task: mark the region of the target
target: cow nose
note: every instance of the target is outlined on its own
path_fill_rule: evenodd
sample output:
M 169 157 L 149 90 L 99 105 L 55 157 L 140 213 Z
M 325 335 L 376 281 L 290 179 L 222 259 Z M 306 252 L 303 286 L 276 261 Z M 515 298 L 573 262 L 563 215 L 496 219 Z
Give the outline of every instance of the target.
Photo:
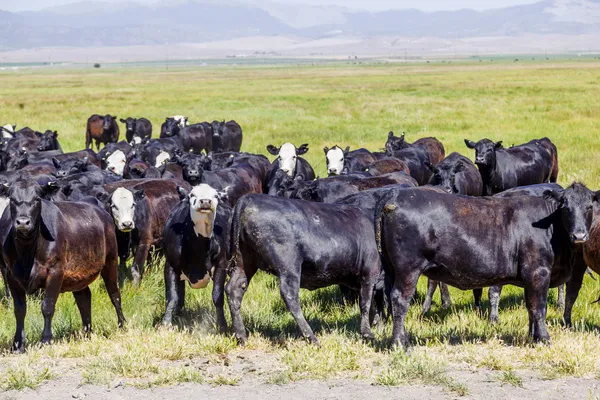
M 337 169 L 333 168 L 331 168 L 328 170 L 329 174 L 337 174 Z
M 573 233 L 571 238 L 573 243 L 585 243 L 589 238 L 589 236 L 587 232 L 575 232 L 577 233 Z
M 67 175 L 66 171 L 62 170 L 58 171 L 56 173 L 57 178 L 58 177 L 65 177 Z
M 133 227 L 133 221 L 126 221 L 122 222 L 123 227 L 125 228 L 129 228 L 129 229 Z
M 29 218 L 23 217 L 19 217 L 21 218 L 17 218 L 16 221 L 17 228 L 29 228 L 30 224 L 31 226 L 31 221 Z
M 197 177 L 199 175 L 199 171 L 197 170 L 189 170 L 188 172 L 188 176 L 193 177 Z

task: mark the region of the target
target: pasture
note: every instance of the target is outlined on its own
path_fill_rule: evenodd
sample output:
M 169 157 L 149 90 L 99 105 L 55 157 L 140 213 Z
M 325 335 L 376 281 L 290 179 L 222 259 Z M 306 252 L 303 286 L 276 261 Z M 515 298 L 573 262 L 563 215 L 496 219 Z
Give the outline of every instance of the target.
M 556 308 L 556 290 L 551 290 L 548 317 L 552 345 L 531 345 L 527 335 L 527 316 L 521 288 L 507 287 L 502 294 L 499 324 L 491 325 L 474 310 L 472 292 L 451 289 L 453 307 L 442 311 L 437 293 L 432 310 L 423 317 L 420 308 L 427 286 L 422 278 L 406 322 L 413 349 L 408 353 L 387 350 L 391 333 L 391 322 L 374 326 L 375 344 L 363 343 L 357 330 L 360 322 L 358 306 L 342 307 L 338 288 L 301 292 L 302 309 L 322 345 L 316 348 L 302 339 L 294 321 L 281 299 L 276 278 L 259 272 L 244 298 L 242 313 L 250 333 L 247 347 L 239 348 L 233 336 L 216 334 L 210 290 L 186 290 L 186 308 L 173 329 L 157 328 L 165 307 L 162 263 L 156 262 L 137 289 L 127 280 L 122 289 L 123 311 L 128 321 L 126 330 L 118 331 L 114 311 L 100 279 L 92 285 L 94 334 L 88 339 L 80 337 L 81 321 L 72 294 L 61 295 L 54 319 L 55 344 L 39 347 L 43 323 L 39 298 L 29 299 L 26 323 L 28 353 L 16 356 L 8 353 L 15 327 L 11 300 L 0 300 L 0 390 L 34 388 L 55 380 L 68 382 L 74 386 L 88 384 L 147 388 L 189 382 L 216 385 L 286 384 L 306 380 L 357 381 L 386 386 L 421 384 L 441 387 L 451 397 L 481 393 L 496 387 L 529 388 L 540 380 L 584 379 L 572 386 L 587 396 L 599 395 L 593 379 L 600 378 L 600 305 L 592 303 L 600 296 L 600 282 L 587 276 L 573 312 L 573 329 L 562 328 L 562 312 Z M 580 180 L 594 190 L 600 187 L 600 98 L 600 62 L 554 62 L 542 63 L 476 63 L 293 67 L 233 67 L 165 70 L 145 69 L 68 70 L 0 72 L 0 122 L 58 131 L 64 151 L 83 149 L 86 119 L 93 113 L 150 118 L 155 138 L 166 115 L 186 114 L 192 122 L 235 119 L 244 129 L 243 151 L 266 154 L 266 144 L 308 143 L 310 150 L 305 156 L 320 177 L 326 175 L 323 147 L 336 145 L 381 150 L 390 129 L 412 141 L 424 136 L 435 136 L 446 146 L 446 154 L 457 151 L 473 159 L 473 151 L 466 148 L 462 139 L 478 140 L 485 137 L 504 141 L 505 147 L 546 136 L 558 146 L 561 185 Z M 490 305 L 484 293 L 484 311 Z

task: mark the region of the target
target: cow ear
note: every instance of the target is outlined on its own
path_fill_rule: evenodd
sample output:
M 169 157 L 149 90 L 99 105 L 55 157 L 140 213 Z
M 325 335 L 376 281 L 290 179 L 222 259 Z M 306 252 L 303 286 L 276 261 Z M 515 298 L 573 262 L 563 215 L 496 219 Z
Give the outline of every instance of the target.
M 424 164 L 432 173 L 435 173 L 436 169 L 429 161 L 425 161 Z
M 11 231 L 11 226 L 12 224 L 10 207 L 6 206 L 0 218 L 0 246 L 4 246 L 6 239 Z
M 562 192 L 554 191 L 556 190 L 547 190 L 543 192 L 543 196 L 546 200 L 550 200 L 555 202 L 558 203 L 559 207 L 563 204 L 564 197 Z
M 502 143 L 502 141 L 498 141 L 500 142 L 495 143 L 495 149 L 499 149 L 503 148 Z
M 165 122 L 169 121 L 169 119 L 171 118 L 167 117 L 165 118 Z
M 180 186 L 177 186 L 177 190 L 180 200 L 183 200 L 187 198 L 189 194 L 187 191 L 187 190 Z
M 296 150 L 297 155 L 302 155 L 307 153 L 309 149 L 308 148 L 308 144 L 303 144 L 298 148 Z
M 52 162 L 55 168 L 60 168 L 60 162 L 57 158 L 53 157 L 52 160 Z
M 145 191 L 142 189 L 138 190 L 136 190 L 133 194 L 134 199 L 136 202 L 141 200 L 145 198 Z
M 391 130 L 388 134 L 388 138 L 392 138 L 394 136 L 394 132 L 392 131 Z
M 219 200 L 220 201 L 227 201 L 229 198 L 229 192 L 230 186 L 226 186 L 222 191 L 217 192 L 217 197 Z
M 5 195 L 7 194 L 9 189 L 10 189 L 10 184 L 6 181 L 2 181 L 0 185 L 0 195 Z
M 346 157 L 350 150 L 350 146 L 347 146 L 343 152 L 344 156 L 345 157 Z
M 476 147 L 476 143 L 470 140 L 466 139 L 464 139 L 465 144 L 468 148 L 473 149 L 477 148 Z
M 326 156 L 329 151 L 330 150 L 329 147 L 325 146 L 323 149 Z
M 101 203 L 105 204 L 109 204 L 111 196 L 112 195 L 107 192 L 103 191 L 104 192 L 100 192 L 96 193 L 96 199 L 100 201 Z
M 63 219 L 63 217 L 60 212 L 57 206 L 53 203 L 47 200 L 42 199 L 42 205 L 41 210 L 42 234 L 46 240 L 51 241 L 55 241 L 57 237 L 57 230 L 59 221 Z
M 294 179 L 294 181 L 304 181 L 305 179 L 303 175 L 301 174 L 297 174 Z
M 597 202 L 600 201 L 600 190 L 595 192 L 593 198 L 593 202 Z
M 125 121 L 122 117 L 120 120 L 121 123 L 125 124 L 126 123 L 126 119 Z
M 268 145 L 266 148 L 268 152 L 272 155 L 278 155 L 279 153 L 280 148 L 278 148 L 272 145 Z

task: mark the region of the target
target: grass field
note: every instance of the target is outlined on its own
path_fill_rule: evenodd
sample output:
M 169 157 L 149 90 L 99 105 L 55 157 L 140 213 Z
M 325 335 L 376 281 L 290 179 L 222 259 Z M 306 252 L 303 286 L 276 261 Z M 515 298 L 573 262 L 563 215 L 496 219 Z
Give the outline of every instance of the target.
M 311 149 L 306 156 L 320 176 L 326 175 L 323 147 L 337 144 L 381 150 L 389 130 L 406 133 L 409 142 L 423 136 L 435 136 L 445 143 L 447 154 L 455 150 L 472 157 L 462 140 L 488 137 L 512 145 L 547 135 L 558 146 L 560 167 L 559 183 L 566 184 L 579 179 L 595 189 L 600 187 L 600 144 L 600 63 L 593 62 L 508 63 L 469 63 L 360 66 L 208 68 L 163 71 L 156 69 L 90 70 L 0 73 L 0 122 L 29 126 L 37 130 L 56 129 L 65 150 L 83 148 L 86 118 L 93 113 L 148 117 L 157 132 L 166 115 L 185 114 L 192 121 L 234 119 L 244 127 L 243 150 L 266 154 L 266 144 L 308 143 Z M 548 317 L 552 346 L 531 346 L 527 337 L 527 317 L 521 289 L 509 288 L 503 292 L 499 324 L 492 326 L 472 309 L 472 293 L 452 290 L 453 308 L 441 311 L 438 297 L 429 315 L 419 315 L 425 288 L 423 280 L 406 323 L 413 345 L 411 353 L 388 351 L 391 323 L 375 327 L 376 343 L 370 346 L 360 341 L 358 306 L 342 308 L 337 288 L 301 293 L 303 311 L 322 344 L 317 349 L 301 339 L 293 319 L 280 298 L 276 278 L 260 274 L 252 282 L 241 309 L 251 335 L 248 346 L 240 350 L 231 336 L 215 334 L 210 290 L 187 291 L 186 310 L 175 329 L 155 328 L 164 310 L 164 288 L 161 265 L 156 265 L 137 289 L 126 282 L 122 291 L 127 330 L 118 332 L 114 311 L 100 280 L 93 285 L 93 336 L 87 340 L 79 336 L 81 322 L 72 295 L 61 295 L 54 320 L 55 345 L 38 347 L 43 323 L 39 298 L 30 298 L 26 323 L 29 353 L 15 357 L 8 352 L 15 327 L 11 301 L 0 301 L 0 348 L 5 352 L 0 363 L 0 389 L 35 387 L 44 381 L 75 373 L 79 382 L 107 384 L 118 381 L 143 387 L 189 382 L 231 385 L 250 378 L 278 384 L 307 379 L 353 378 L 383 385 L 397 385 L 417 382 L 443 386 L 454 395 L 468 394 L 470 382 L 452 377 L 451 370 L 489 370 L 499 384 L 522 386 L 523 375 L 534 374 L 548 380 L 566 376 L 600 377 L 598 335 L 600 324 L 599 305 L 590 304 L 600 295 L 600 283 L 587 277 L 573 313 L 574 328 L 566 330 L 561 327 L 561 313 L 555 307 L 556 291 L 551 291 Z

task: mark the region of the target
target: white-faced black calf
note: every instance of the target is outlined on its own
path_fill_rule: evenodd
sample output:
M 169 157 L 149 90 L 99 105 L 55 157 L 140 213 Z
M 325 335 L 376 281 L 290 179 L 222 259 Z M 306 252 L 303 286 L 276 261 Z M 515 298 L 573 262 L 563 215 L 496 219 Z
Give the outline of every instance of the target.
M 231 208 L 223 200 L 224 192 L 219 192 L 205 184 L 201 184 L 188 191 L 179 187 L 181 202 L 177 204 L 170 214 L 164 229 L 164 252 L 166 259 L 164 270 L 166 297 L 166 310 L 163 319 L 164 324 L 171 324 L 173 316 L 183 309 L 185 297 L 185 280 L 193 288 L 204 288 L 209 282 L 211 275 L 214 282 L 212 294 L 217 313 L 217 326 L 223 331 L 227 328 L 223 309 L 224 303 L 224 287 L 226 275 L 229 227 Z
M 408 189 L 395 193 L 379 202 L 376 215 L 376 235 L 380 240 L 386 277 L 392 281 L 390 295 L 394 323 L 393 344 L 409 346 L 404 323 L 409 306 L 420 274 L 465 290 L 497 285 L 511 284 L 524 287 L 529 319 L 529 333 L 535 341 L 548 341 L 549 337 L 545 323 L 548 289 L 568 281 L 573 271 L 573 245 L 585 242 L 588 238 L 592 215 L 592 207 L 600 195 L 577 183 L 561 192 L 548 191 L 544 197 L 523 196 L 512 198 L 472 198 L 416 189 Z
M 349 146 L 343 149 L 336 145 L 331 148 L 325 147 L 323 148 L 326 158 L 327 171 L 329 176 L 333 176 L 362 171 L 367 165 L 371 164 L 377 160 L 375 156 L 366 149 L 362 148 L 351 151 Z
M 276 177 L 278 170 L 282 170 L 287 176 L 293 179 L 300 176 L 304 180 L 315 180 L 315 175 L 314 170 L 308 162 L 300 156 L 307 153 L 309 149 L 308 144 L 304 144 L 298 147 L 290 143 L 285 143 L 279 148 L 272 145 L 267 145 L 267 150 L 270 154 L 278 156 L 272 163 L 268 173 L 267 182 L 264 192 L 274 196 L 280 188 L 279 187 L 281 180 Z
M 52 203 L 42 199 L 45 190 L 33 181 L 20 180 L 11 185 L 7 192 L 10 202 L 0 221 L 3 248 L 2 255 L 7 268 L 7 278 L 13 300 L 16 320 L 16 331 L 13 342 L 13 350 L 23 351 L 25 343 L 24 324 L 26 309 L 26 295 L 43 289 L 42 313 L 44 317 L 44 326 L 41 343 L 48 343 L 53 339 L 51 325 L 58 295 L 63 292 L 73 292 L 82 320 L 84 331 L 91 331 L 91 292 L 88 286 L 101 274 L 116 311 L 120 328 L 125 322 L 121 309 L 121 301 L 118 283 L 117 245 L 114 225 L 109 215 L 99 207 L 84 203 Z
M 246 339 L 246 333 L 240 312 L 241 302 L 250 281 L 259 268 L 280 278 L 280 293 L 288 309 L 294 317 L 303 335 L 314 343 L 318 342 L 302 313 L 299 301 L 299 291 L 300 287 L 312 290 L 333 285 L 341 285 L 360 290 L 361 331 L 362 337 L 373 338 L 370 328 L 369 313 L 373 290 L 381 271 L 381 264 L 374 237 L 372 220 L 357 207 L 334 204 L 324 204 L 284 199 L 266 195 L 247 195 L 238 201 L 233 211 L 231 235 L 232 258 L 230 262 L 230 279 L 226 288 L 235 336 L 243 343 Z

